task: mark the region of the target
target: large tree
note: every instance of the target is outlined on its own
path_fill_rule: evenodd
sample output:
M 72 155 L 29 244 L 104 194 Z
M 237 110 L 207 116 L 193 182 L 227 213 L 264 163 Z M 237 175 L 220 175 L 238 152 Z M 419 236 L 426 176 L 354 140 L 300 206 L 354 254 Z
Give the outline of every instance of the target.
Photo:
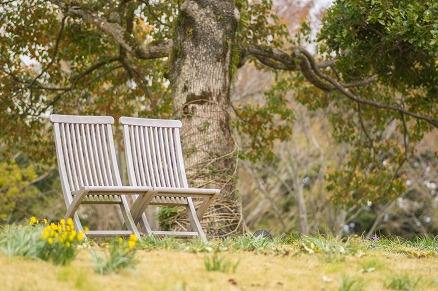
M 326 18 L 317 57 L 313 55 L 301 45 L 306 33 L 305 27 L 297 37 L 292 36 L 271 9 L 271 1 L 212 0 L 130 1 L 13 0 L 1 2 L 0 10 L 0 88 L 2 153 L 10 145 L 27 149 L 36 140 L 41 144 L 48 137 L 41 131 L 44 117 L 51 112 L 85 114 L 133 115 L 153 117 L 173 117 L 183 120 L 182 138 L 189 178 L 197 185 L 219 187 L 222 195 L 209 214 L 208 230 L 211 234 L 222 235 L 240 231 L 242 224 L 240 202 L 235 189 L 236 158 L 243 153 L 237 149 L 232 133 L 232 110 L 238 115 L 237 127 L 242 135 L 246 135 L 252 148 L 243 154 L 255 160 L 268 150 L 274 139 L 287 139 L 292 115 L 283 95 L 303 78 L 312 84 L 311 88 L 305 86 L 299 99 L 311 108 L 332 106 L 335 135 L 344 140 L 356 141 L 355 130 L 360 129 L 368 136 L 370 152 L 378 147 L 374 141 L 388 120 L 400 120 L 397 124 L 403 131 L 407 149 L 409 133 L 412 129 L 418 138 L 423 132 L 438 126 L 437 115 L 437 18 L 438 5 L 433 1 L 373 1 L 363 0 L 335 1 Z M 249 61 L 254 61 L 257 67 L 277 71 L 277 83 L 266 95 L 266 105 L 233 107 L 230 98 L 235 71 Z M 330 181 L 347 180 L 342 173 L 332 173 Z M 374 156 L 368 151 L 368 160 L 362 158 L 361 163 L 372 163 Z M 348 200 L 339 189 L 335 200 Z M 351 163 L 357 166 L 359 159 L 352 153 Z M 347 116 L 336 114 L 336 108 L 341 112 L 351 111 Z M 48 153 L 39 146 L 33 152 Z M 367 131 L 367 124 L 373 124 L 373 132 Z M 397 173 L 387 178 L 392 181 Z

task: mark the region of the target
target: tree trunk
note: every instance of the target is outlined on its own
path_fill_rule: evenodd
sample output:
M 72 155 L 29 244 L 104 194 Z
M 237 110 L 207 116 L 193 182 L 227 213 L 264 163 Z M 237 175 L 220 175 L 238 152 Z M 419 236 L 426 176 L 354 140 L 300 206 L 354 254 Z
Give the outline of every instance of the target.
M 239 14 L 232 0 L 188 0 L 182 4 L 175 35 L 174 46 L 170 61 L 171 65 L 169 77 L 174 101 L 174 108 L 175 116 L 183 121 L 183 127 L 181 133 L 188 179 L 192 186 L 213 187 L 221 189 L 220 197 L 212 207 L 203 222 L 209 235 L 222 236 L 241 230 L 241 205 L 235 190 L 235 181 L 234 177 L 236 162 L 235 146 L 231 134 L 231 123 L 229 114 L 230 104 L 231 72 L 232 47 L 238 21 Z

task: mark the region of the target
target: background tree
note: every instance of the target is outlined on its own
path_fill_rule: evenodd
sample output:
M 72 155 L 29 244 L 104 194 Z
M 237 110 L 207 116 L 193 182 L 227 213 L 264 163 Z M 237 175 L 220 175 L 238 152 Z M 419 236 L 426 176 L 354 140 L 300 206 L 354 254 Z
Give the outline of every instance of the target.
M 400 165 L 409 158 L 411 143 L 420 139 L 424 132 L 438 126 L 436 98 L 437 18 L 437 4 L 429 1 L 372 1 L 358 0 L 336 1 L 325 19 L 316 58 L 303 47 L 309 31 L 305 25 L 300 35 L 293 37 L 271 8 L 271 1 L 194 0 L 180 1 L 36 1 L 3 1 L 0 16 L 1 68 L 2 144 L 12 144 L 41 153 L 40 157 L 50 159 L 44 145 L 50 138 L 44 128 L 44 116 L 51 112 L 62 113 L 129 115 L 156 117 L 174 117 L 182 120 L 184 125 L 182 134 L 189 177 L 199 185 L 221 188 L 221 196 L 207 219 L 211 234 L 222 235 L 241 230 L 242 225 L 240 201 L 235 191 L 236 156 L 253 159 L 268 157 L 275 140 L 286 140 L 290 135 L 293 114 L 284 96 L 287 89 L 300 87 L 298 100 L 313 110 L 323 107 L 334 108 L 330 113 L 336 140 L 354 144 L 344 168 L 330 172 L 329 180 L 334 202 L 352 206 L 393 193 L 389 191 L 376 195 L 371 187 L 389 183 L 402 192 L 401 165 L 390 171 L 381 165 L 383 155 L 388 151 L 390 160 Z M 238 151 L 231 133 L 231 91 L 235 71 L 249 61 L 254 61 L 259 69 L 275 70 L 277 85 L 267 93 L 265 105 L 245 104 L 235 108 L 237 130 L 248 140 L 251 147 Z M 386 143 L 384 131 L 392 123 L 401 135 L 400 143 Z M 370 169 L 357 181 L 357 170 L 366 166 Z M 39 145 L 33 149 L 26 145 L 36 141 Z M 307 86 L 304 79 L 313 85 Z

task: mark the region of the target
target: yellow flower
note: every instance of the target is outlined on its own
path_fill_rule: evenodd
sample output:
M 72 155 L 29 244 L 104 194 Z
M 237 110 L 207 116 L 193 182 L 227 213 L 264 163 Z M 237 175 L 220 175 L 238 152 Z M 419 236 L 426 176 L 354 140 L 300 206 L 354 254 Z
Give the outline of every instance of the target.
M 30 225 L 38 224 L 39 223 L 38 219 L 34 216 L 32 216 L 29 222 Z
M 77 237 L 78 239 L 78 241 L 83 241 L 84 239 L 84 233 L 83 232 L 79 232 Z
M 139 240 L 138 239 L 136 235 L 132 234 L 130 234 L 130 240 L 135 242 Z
M 72 218 L 68 218 L 67 223 L 67 225 L 73 226 L 74 225 L 73 220 Z
M 87 233 L 89 232 L 89 229 L 86 225 L 84 228 L 84 232 Z
M 61 219 L 60 222 L 61 225 L 65 225 L 65 219 Z
M 118 238 L 119 243 L 122 243 L 123 242 L 123 238 L 121 237 Z
M 69 238 L 70 241 L 73 242 L 76 236 L 76 231 L 73 230 L 70 235 Z
M 53 245 L 53 238 L 49 237 L 51 238 L 48 238 L 47 242 L 51 245 L 52 243 Z
M 66 242 L 65 244 L 68 249 L 70 246 L 70 242 Z
M 136 243 L 136 242 L 131 240 L 127 242 L 129 243 L 128 244 L 129 248 L 131 248 L 131 249 L 135 247 Z
M 44 218 L 43 220 L 44 224 L 45 225 L 49 224 L 48 223 L 47 219 Z

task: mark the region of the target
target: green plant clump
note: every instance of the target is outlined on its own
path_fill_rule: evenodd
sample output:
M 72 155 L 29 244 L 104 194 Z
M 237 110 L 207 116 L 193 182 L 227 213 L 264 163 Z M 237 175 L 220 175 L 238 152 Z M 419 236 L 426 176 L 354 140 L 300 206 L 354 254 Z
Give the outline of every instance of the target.
M 65 265 L 71 262 L 77 256 L 77 246 L 84 241 L 84 233 L 81 232 L 77 233 L 74 228 L 72 219 L 68 219 L 67 223 L 63 218 L 58 224 L 52 223 L 49 225 L 46 219 L 43 220 L 45 224 L 40 224 L 40 221 L 34 217 L 29 220 L 29 225 L 23 226 L 6 226 L 0 234 L 0 251 L 7 256 L 20 256 L 32 258 L 38 258 L 46 261 L 50 261 L 57 265 Z
M 206 256 L 204 261 L 205 269 L 210 272 L 214 271 L 218 272 L 229 273 L 235 273 L 239 262 L 234 263 L 230 261 L 225 259 L 224 257 L 220 257 L 217 252 L 215 252 L 210 256 Z
M 389 282 L 385 284 L 385 287 L 392 290 L 398 290 L 411 291 L 416 290 L 416 288 L 420 280 L 420 277 L 415 280 L 414 280 L 408 276 L 404 275 L 398 275 L 392 278 L 391 278 Z
M 137 241 L 137 237 L 131 233 L 129 240 L 127 242 L 121 238 L 119 238 L 110 243 L 109 248 L 107 252 L 105 252 L 105 257 L 97 255 L 97 253 L 93 250 L 90 252 L 94 263 L 95 272 L 99 274 L 104 275 L 111 273 L 117 273 L 124 269 L 133 270 L 138 261 L 135 258 L 135 248 Z

